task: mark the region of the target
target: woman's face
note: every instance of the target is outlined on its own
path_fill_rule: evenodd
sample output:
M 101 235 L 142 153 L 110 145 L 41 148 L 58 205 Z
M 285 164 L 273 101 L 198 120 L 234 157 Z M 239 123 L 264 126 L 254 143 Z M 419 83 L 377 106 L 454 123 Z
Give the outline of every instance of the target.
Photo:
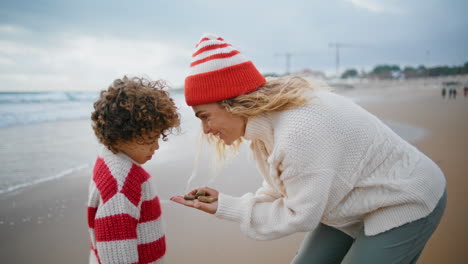
M 218 137 L 223 140 L 226 145 L 231 145 L 235 141 L 244 135 L 246 124 L 246 119 L 242 117 L 234 115 L 223 108 L 220 104 L 216 103 L 205 104 L 197 105 L 192 107 L 196 117 L 200 119 L 202 123 L 203 131 L 206 134 L 211 134 Z

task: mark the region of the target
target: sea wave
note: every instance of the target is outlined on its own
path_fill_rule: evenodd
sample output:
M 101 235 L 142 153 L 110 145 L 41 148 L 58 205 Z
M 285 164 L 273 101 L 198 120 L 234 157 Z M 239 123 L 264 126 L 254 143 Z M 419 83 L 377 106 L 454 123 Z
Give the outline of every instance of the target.
M 89 167 L 89 165 L 87 164 L 83 164 L 72 168 L 70 168 L 60 172 L 58 174 L 47 177 L 42 178 L 24 183 L 11 186 L 8 187 L 3 189 L 0 189 L 0 194 L 10 193 L 11 192 L 24 188 L 46 182 L 59 179 L 64 177 L 70 175 L 75 172 Z
M 89 119 L 93 108 L 93 102 L 99 97 L 99 92 L 95 91 L 91 92 L 0 92 L 0 127 L 8 127 L 22 125 L 34 124 L 52 121 L 74 120 L 81 119 Z M 171 95 L 175 100 L 177 105 L 181 106 L 185 105 L 183 95 L 183 91 L 171 91 Z
M 89 118 L 93 109 L 93 105 L 92 102 L 73 102 L 57 102 L 51 103 L 47 102 L 20 104 L 22 103 L 10 104 L 0 104 L 0 127 L 7 127 L 19 125 L 24 125 L 40 123 L 52 121 L 69 120 L 73 120 Z
M 0 92 L 0 104 L 17 104 L 21 103 L 23 104 L 27 103 L 60 102 L 73 102 L 90 101 L 94 101 L 98 96 L 98 92 Z

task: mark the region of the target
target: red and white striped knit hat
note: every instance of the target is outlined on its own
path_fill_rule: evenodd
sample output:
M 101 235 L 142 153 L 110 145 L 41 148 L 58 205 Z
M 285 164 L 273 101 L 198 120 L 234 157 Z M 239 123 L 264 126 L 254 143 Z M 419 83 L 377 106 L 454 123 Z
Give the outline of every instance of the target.
M 225 39 L 213 34 L 204 34 L 196 46 L 192 58 L 189 76 L 186 77 L 184 91 L 186 102 L 189 106 L 215 102 L 235 97 L 252 91 L 265 84 L 266 80 L 255 67 L 253 63 L 244 56 L 230 44 L 223 40 Z

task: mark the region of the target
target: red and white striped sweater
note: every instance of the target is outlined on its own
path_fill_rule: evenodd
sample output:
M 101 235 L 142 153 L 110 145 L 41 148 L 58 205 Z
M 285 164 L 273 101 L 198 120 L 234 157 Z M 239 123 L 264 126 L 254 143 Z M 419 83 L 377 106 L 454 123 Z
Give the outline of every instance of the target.
M 114 154 L 104 146 L 96 161 L 91 182 L 89 188 L 88 211 L 88 223 L 91 241 L 90 263 L 163 263 L 166 247 L 164 224 L 161 217 L 161 207 L 159 199 L 148 180 L 150 176 L 141 166 L 133 162 L 129 157 L 122 153 Z

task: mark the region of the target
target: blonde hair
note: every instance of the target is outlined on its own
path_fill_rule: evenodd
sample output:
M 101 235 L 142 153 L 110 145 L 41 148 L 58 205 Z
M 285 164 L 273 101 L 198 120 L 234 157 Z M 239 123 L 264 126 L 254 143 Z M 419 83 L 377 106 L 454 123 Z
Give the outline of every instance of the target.
M 327 85 L 316 80 L 305 79 L 299 76 L 287 76 L 278 78 L 266 77 L 267 83 L 252 92 L 218 102 L 224 109 L 231 113 L 248 119 L 255 116 L 265 113 L 273 112 L 277 112 L 295 109 L 306 105 L 312 98 L 311 91 L 326 90 L 330 89 Z M 218 161 L 222 161 L 238 153 L 242 141 L 241 137 L 230 146 L 226 145 L 222 140 L 212 135 L 204 135 L 209 143 L 215 143 Z

